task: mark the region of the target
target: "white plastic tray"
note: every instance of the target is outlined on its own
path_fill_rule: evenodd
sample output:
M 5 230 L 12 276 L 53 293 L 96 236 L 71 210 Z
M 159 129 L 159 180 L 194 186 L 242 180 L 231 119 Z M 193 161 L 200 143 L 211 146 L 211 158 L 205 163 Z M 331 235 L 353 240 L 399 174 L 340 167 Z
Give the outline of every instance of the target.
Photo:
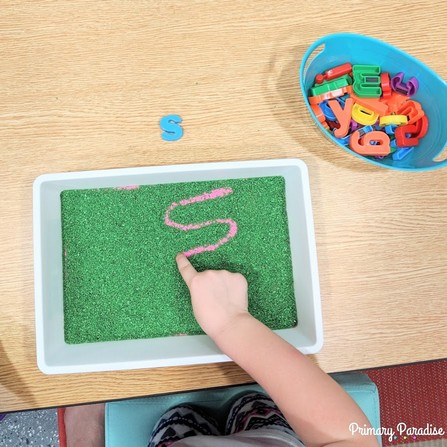
M 35 279 L 35 303 L 37 362 L 41 371 L 50 374 L 132 369 L 229 361 L 207 335 L 181 336 L 121 341 L 90 343 L 74 345 L 64 343 L 62 236 L 60 192 L 70 189 L 82 189 L 170 183 L 272 176 L 284 176 L 286 185 L 286 199 L 292 259 L 295 295 L 298 312 L 298 325 L 294 328 L 275 331 L 283 338 L 306 354 L 318 352 L 322 347 L 323 337 L 319 282 L 315 240 L 307 167 L 302 161 L 295 159 L 192 164 L 49 174 L 42 175 L 35 180 L 33 187 L 33 224 Z

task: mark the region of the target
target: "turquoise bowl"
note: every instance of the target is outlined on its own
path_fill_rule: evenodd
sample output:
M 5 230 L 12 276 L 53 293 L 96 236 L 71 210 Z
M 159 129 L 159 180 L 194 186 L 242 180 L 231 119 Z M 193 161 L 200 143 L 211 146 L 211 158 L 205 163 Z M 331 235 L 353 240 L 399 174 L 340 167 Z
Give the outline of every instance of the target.
M 339 33 L 326 36 L 321 38 L 312 44 L 306 52 L 300 65 L 300 85 L 308 109 L 320 129 L 329 139 L 342 148 L 353 155 L 375 165 L 398 170 L 411 171 L 420 171 L 431 170 L 447 166 L 447 160 L 439 161 L 434 160 L 447 147 L 447 83 L 431 69 L 410 55 L 391 45 L 377 39 L 358 34 L 346 33 Z M 419 88 L 417 92 L 412 98 L 421 104 L 429 121 L 429 128 L 426 135 L 409 155 L 401 160 L 394 160 L 390 157 L 379 159 L 362 156 L 340 143 L 323 127 L 314 114 L 307 100 L 309 90 L 314 84 L 315 76 L 331 68 L 347 62 L 354 64 L 362 64 L 379 65 L 383 70 L 393 74 L 404 72 L 406 76 L 415 76 L 419 82 Z

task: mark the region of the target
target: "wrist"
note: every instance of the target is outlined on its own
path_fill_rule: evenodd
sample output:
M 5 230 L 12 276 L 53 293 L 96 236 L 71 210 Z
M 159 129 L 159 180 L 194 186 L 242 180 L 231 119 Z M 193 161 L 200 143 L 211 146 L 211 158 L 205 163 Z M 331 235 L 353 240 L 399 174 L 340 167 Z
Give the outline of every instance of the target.
M 228 344 L 231 344 L 240 337 L 247 333 L 253 325 L 258 320 L 252 316 L 249 312 L 240 312 L 229 320 L 225 325 L 220 328 L 220 330 L 212 334 L 208 334 L 222 351 L 227 355 L 227 348 Z

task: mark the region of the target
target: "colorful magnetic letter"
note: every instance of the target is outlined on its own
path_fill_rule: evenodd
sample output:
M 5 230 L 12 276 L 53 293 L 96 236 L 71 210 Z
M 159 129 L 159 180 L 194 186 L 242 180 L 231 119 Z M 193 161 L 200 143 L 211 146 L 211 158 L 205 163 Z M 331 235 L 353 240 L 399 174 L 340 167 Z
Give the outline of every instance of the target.
M 345 87 L 315 96 L 309 96 L 308 99 L 310 104 L 318 104 L 326 100 L 332 99 L 343 96 L 347 93 L 351 94 L 352 92 L 352 85 L 349 85 Z
M 405 95 L 410 97 L 414 95 L 417 91 L 419 87 L 419 82 L 415 77 L 411 77 L 407 82 L 403 82 L 404 76 L 404 72 L 400 72 L 391 79 L 391 86 L 393 90 L 397 92 Z
M 392 92 L 392 91 L 390 83 L 390 78 L 389 73 L 385 72 L 382 72 L 380 76 L 382 93 L 382 97 L 386 99 L 390 97 Z
M 395 130 L 398 126 L 395 124 L 390 124 L 383 127 L 385 128 L 385 132 L 390 136 L 394 136 Z
M 362 127 L 359 129 L 358 130 L 360 137 L 365 135 L 365 134 L 373 131 L 374 130 L 373 126 L 369 125 Z
M 428 130 L 428 119 L 424 114 L 419 120 L 412 124 L 406 124 L 408 125 L 398 127 L 395 131 L 396 141 L 398 147 L 415 146 L 419 144 L 419 139 L 423 138 L 426 134 Z
M 417 132 L 417 126 L 414 124 L 408 124 L 403 126 L 396 128 L 395 133 L 397 147 L 401 148 L 403 147 L 414 146 L 419 144 L 419 139 L 413 135 Z
M 325 82 L 310 89 L 312 96 L 316 96 L 322 94 L 345 87 L 352 84 L 352 78 L 347 75 L 341 77 L 334 80 Z
M 381 81 L 380 76 L 381 70 L 380 66 L 372 65 L 353 65 L 353 72 L 354 82 L 353 87 L 354 93 L 358 96 L 364 97 L 377 98 L 381 96 L 382 92 L 380 85 L 381 85 Z
M 326 81 L 324 80 L 329 81 L 342 76 L 345 75 L 350 74 L 352 70 L 352 66 L 350 63 L 346 63 L 339 66 L 334 67 L 324 72 L 324 74 L 318 74 L 315 79 L 316 84 L 320 84 Z
M 319 122 L 321 123 L 325 122 L 325 117 L 321 108 L 320 105 L 316 104 L 312 104 L 311 107 L 312 110 Z
M 406 115 L 408 118 L 408 124 L 412 124 L 419 120 L 425 113 L 422 108 L 420 103 L 413 100 L 409 100 L 404 103 L 400 107 L 397 112 L 397 114 L 402 115 Z
M 414 147 L 404 147 L 399 149 L 395 152 L 392 155 L 393 160 L 398 161 L 402 160 L 404 158 L 411 153 L 414 149 Z
M 388 113 L 388 106 L 385 102 L 381 101 L 381 98 L 370 98 L 360 97 L 352 93 L 351 96 L 354 100 L 355 103 L 360 105 L 376 113 L 380 116 L 387 115 Z
M 337 122 L 333 121 L 327 121 L 328 126 L 331 131 L 335 131 L 334 130 L 339 128 L 340 126 L 341 125 Z
M 358 123 L 352 119 L 351 118 L 350 125 L 350 129 L 352 132 L 356 130 L 360 127 L 359 123 Z
M 166 141 L 175 141 L 180 139 L 183 135 L 183 129 L 180 125 L 182 118 L 178 115 L 168 115 L 161 118 L 160 122 L 160 126 L 163 131 L 161 134 L 162 139 Z
M 408 117 L 405 115 L 386 115 L 388 116 L 383 116 L 381 117 L 379 122 L 380 126 L 384 127 L 388 125 L 404 125 L 408 123 Z
M 358 104 L 354 104 L 352 108 L 352 117 L 357 123 L 364 125 L 373 125 L 379 118 L 378 114 L 369 109 Z
M 342 110 L 340 103 L 336 100 L 329 100 L 328 104 L 335 116 L 340 125 L 339 128 L 334 130 L 334 135 L 336 138 L 340 138 L 344 137 L 348 134 L 350 127 L 352 108 L 354 103 L 352 98 L 348 98 L 345 102 L 345 106 Z
M 391 114 L 396 113 L 403 104 L 408 101 L 408 97 L 399 93 L 392 91 L 391 95 L 388 99 L 384 99 L 384 103 L 385 101 L 388 106 L 390 115 Z
M 429 123 L 428 119 L 426 115 L 424 115 L 415 123 L 417 130 L 416 129 L 417 134 L 415 136 L 420 139 L 424 137 L 427 134 Z
M 327 129 L 328 129 L 328 126 L 326 122 L 326 119 L 320 106 L 321 105 L 315 104 L 311 104 L 310 106 L 313 112 L 320 123 Z
M 324 115 L 327 120 L 332 121 L 336 120 L 336 117 L 334 113 L 328 104 L 328 101 L 323 101 L 319 106 L 321 109 Z M 335 100 L 330 100 L 333 101 L 337 101 Z
M 355 131 L 351 136 L 349 146 L 352 150 L 362 155 L 383 156 L 389 155 L 391 151 L 390 144 L 390 140 L 387 134 L 383 132 L 379 131 L 372 131 L 367 133 L 360 138 L 361 134 L 360 131 Z

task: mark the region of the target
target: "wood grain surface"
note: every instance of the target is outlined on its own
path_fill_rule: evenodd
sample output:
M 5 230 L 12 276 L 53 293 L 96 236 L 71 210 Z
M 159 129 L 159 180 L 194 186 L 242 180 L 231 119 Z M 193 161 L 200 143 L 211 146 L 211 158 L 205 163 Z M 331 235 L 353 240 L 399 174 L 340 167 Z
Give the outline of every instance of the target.
M 250 1 L 50 1 L 0 1 L 0 185 L 2 193 L 0 230 L 1 242 L 0 271 L 0 412 L 106 400 L 247 382 L 252 380 L 233 363 L 106 373 L 45 376 L 36 366 L 32 245 L 32 182 L 41 173 L 182 163 L 295 157 L 303 159 L 309 167 L 319 262 L 325 336 L 324 348 L 314 359 L 325 371 L 341 371 L 446 357 L 447 345 L 447 168 L 425 173 L 396 172 L 375 167 L 359 160 L 329 142 L 320 134 L 307 112 L 298 85 L 298 66 L 307 47 L 322 35 L 342 31 L 363 32 L 400 47 L 415 56 L 446 79 L 447 3 L 428 0 L 399 1 Z M 172 112 L 183 116 L 184 137 L 176 142 L 165 142 L 160 138 L 159 118 Z

